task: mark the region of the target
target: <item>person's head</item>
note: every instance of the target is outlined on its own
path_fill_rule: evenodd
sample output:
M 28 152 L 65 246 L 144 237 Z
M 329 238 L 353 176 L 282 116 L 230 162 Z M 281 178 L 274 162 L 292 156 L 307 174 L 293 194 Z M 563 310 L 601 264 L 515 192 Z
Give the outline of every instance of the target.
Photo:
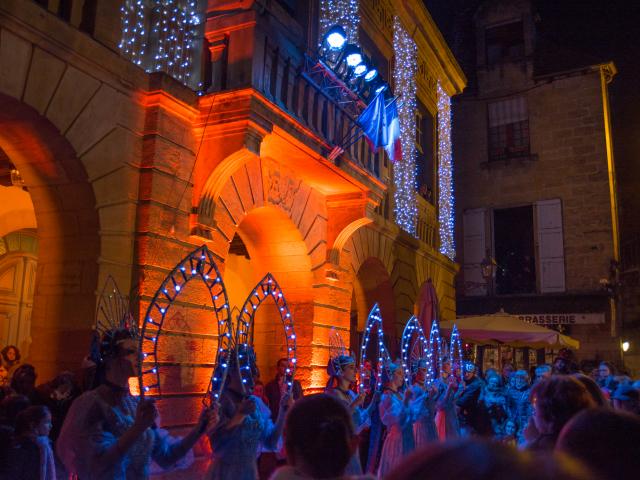
M 505 435 L 510 436 L 515 436 L 517 432 L 517 426 L 514 420 L 510 419 L 505 422 L 504 431 Z
M 513 365 L 510 363 L 505 363 L 502 370 L 502 374 L 504 378 L 508 381 L 510 378 L 515 369 Z
M 616 410 L 620 410 L 635 414 L 640 414 L 640 393 L 638 390 L 634 389 L 632 385 L 619 385 L 611 396 L 613 403 L 613 405 Z
M 598 385 L 594 379 L 589 376 L 582 374 L 574 374 L 573 376 L 579 381 L 583 384 L 598 407 L 604 407 L 608 406 L 608 401 L 601 389 Z
M 465 361 L 467 362 L 463 362 L 462 369 L 462 371 L 463 377 L 465 381 L 469 381 L 473 379 L 476 375 L 476 365 L 471 362 Z
M 224 361 L 228 359 L 228 372 L 225 383 L 224 391 L 230 391 L 234 392 L 233 399 L 234 403 L 242 400 L 250 395 L 253 390 L 257 371 L 257 362 L 254 350 L 252 346 L 244 345 L 240 345 L 228 352 L 224 352 L 221 362 L 224 366 Z M 217 368 L 223 368 L 219 364 Z
M 491 391 L 496 391 L 500 389 L 502 385 L 502 380 L 499 376 L 494 374 L 487 377 L 487 388 Z
M 535 385 L 531 392 L 532 405 L 534 410 L 533 417 L 536 428 L 541 434 L 558 435 L 563 426 L 577 413 L 585 409 L 595 407 L 595 403 L 583 384 L 571 376 L 561 376 L 555 375 Z
M 442 362 L 441 372 L 442 376 L 446 377 L 450 375 L 451 373 L 451 363 L 449 359 L 445 358 Z
M 600 379 L 604 379 L 608 377 L 614 373 L 614 369 L 612 365 L 608 362 L 601 362 L 598 368 L 598 374 Z
M 286 358 L 280 358 L 278 361 L 276 366 L 277 370 L 277 376 L 280 377 L 284 377 L 286 374 L 289 367 L 289 360 Z
M 626 478 L 634 478 L 640 471 L 640 455 L 638 455 L 638 445 L 640 445 L 640 418 L 625 412 L 621 412 L 610 409 L 597 408 L 583 411 L 574 416 L 562 429 L 555 449 L 564 452 L 583 462 L 598 474 L 598 478 L 616 480 Z
M 568 360 L 562 356 L 558 356 L 554 361 L 552 368 L 552 374 L 559 375 L 570 374 L 570 364 Z
M 4 362 L 11 364 L 19 362 L 21 357 L 19 350 L 16 346 L 12 345 L 8 345 L 2 349 L 1 354 L 3 358 Z
M 284 440 L 288 463 L 307 476 L 318 479 L 339 477 L 343 475 L 349 461 L 357 447 L 357 439 L 355 435 L 350 414 L 342 402 L 326 394 L 314 394 L 302 398 L 295 403 L 287 415 L 284 430 Z
M 579 463 L 564 455 L 537 457 L 529 452 L 519 451 L 510 446 L 477 439 L 464 439 L 445 443 L 433 443 L 426 447 L 415 452 L 394 469 L 385 479 L 390 480 L 433 480 L 454 479 L 477 480 L 538 480 L 542 478 L 551 478 L 555 480 L 591 480 L 591 476 Z
M 49 409 L 44 406 L 38 405 L 29 407 L 19 413 L 16 420 L 16 435 L 20 436 L 23 435 L 48 436 L 52 427 L 52 419 Z
M 19 394 L 29 395 L 34 391 L 37 375 L 33 366 L 29 364 L 23 364 L 14 371 L 11 382 L 11 386 L 14 391 Z
M 543 365 L 538 365 L 535 369 L 535 381 L 536 383 L 544 379 L 549 378 L 552 374 L 552 369 L 551 365 L 547 364 L 541 364 Z
M 0 387 L 8 385 L 9 381 L 9 375 L 7 370 L 4 366 L 0 364 Z
M 404 383 L 404 371 L 399 362 L 390 362 L 385 368 L 387 377 L 386 382 L 386 386 L 392 389 L 396 390 L 402 387 Z
M 522 390 L 528 387 L 528 373 L 524 370 L 516 370 L 512 375 L 513 387 L 518 390 Z
M 100 347 L 100 354 L 103 361 L 106 375 L 115 379 L 126 379 L 138 375 L 139 365 L 139 357 L 138 342 L 128 329 L 123 328 L 112 331 L 104 332 Z
M 55 377 L 51 382 L 51 397 L 57 400 L 64 400 L 71 397 L 77 389 L 74 373 L 65 370 Z
M 417 363 L 416 368 L 417 366 L 416 371 L 414 379 L 415 382 L 420 383 L 424 383 L 426 379 L 427 375 L 427 363 L 426 359 L 420 359 Z
M 264 385 L 262 382 L 258 381 L 254 383 L 253 390 L 253 395 L 257 397 L 262 398 L 264 397 Z
M 338 356 L 330 360 L 327 369 L 329 376 L 344 380 L 350 384 L 356 382 L 356 372 L 357 374 L 355 359 L 349 355 L 338 355 Z

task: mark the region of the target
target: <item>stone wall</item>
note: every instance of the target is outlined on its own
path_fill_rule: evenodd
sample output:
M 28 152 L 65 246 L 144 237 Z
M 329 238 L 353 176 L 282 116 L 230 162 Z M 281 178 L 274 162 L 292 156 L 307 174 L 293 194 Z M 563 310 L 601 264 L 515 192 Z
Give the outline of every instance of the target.
M 467 209 L 483 207 L 490 208 L 503 208 L 533 203 L 537 201 L 558 198 L 562 201 L 567 292 L 598 290 L 600 278 L 609 278 L 609 262 L 613 255 L 613 242 L 600 75 L 598 70 L 539 84 L 525 92 L 529 110 L 531 159 L 488 162 L 487 115 L 486 101 L 481 99 L 456 102 L 454 114 L 454 139 L 456 160 L 457 225 L 462 225 L 462 213 Z M 459 256 L 463 259 L 462 230 L 458 229 Z

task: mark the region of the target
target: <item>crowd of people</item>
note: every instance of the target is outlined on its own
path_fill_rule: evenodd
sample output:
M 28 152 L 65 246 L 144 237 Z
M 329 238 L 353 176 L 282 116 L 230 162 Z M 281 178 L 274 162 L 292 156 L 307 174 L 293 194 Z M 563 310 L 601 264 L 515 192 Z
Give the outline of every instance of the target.
M 253 479 L 294 480 L 308 478 L 507 478 L 556 478 L 560 479 L 623 478 L 640 471 L 640 383 L 617 373 L 606 361 L 588 373 L 574 371 L 569 360 L 561 355 L 552 365 L 538 365 L 531 380 L 528 372 L 505 365 L 501 372 L 491 368 L 481 374 L 472 361 L 453 366 L 446 358 L 442 359 L 437 379 L 429 379 L 425 362 L 417 361 L 408 379 L 400 362 L 385 364 L 378 389 L 356 391 L 357 363 L 347 353 L 331 358 L 327 370 L 329 378 L 325 393 L 304 396 L 297 380 L 290 386 L 284 381 L 290 366 L 285 358 L 278 361 L 277 374 L 270 383 L 247 385 L 232 370 L 219 403 L 203 410 L 195 427 L 182 438 L 174 438 L 157 426 L 158 413 L 154 401 L 131 396 L 127 382 L 139 369 L 137 341 L 128 329 L 118 329 L 100 340 L 100 357 L 78 372 L 63 372 L 51 381 L 38 385 L 34 366 L 21 362 L 20 352 L 14 345 L 3 348 L 0 381 L 0 478 L 50 480 L 75 477 L 82 479 L 147 479 L 152 461 L 165 469 L 188 457 L 194 444 L 205 434 L 209 439 L 212 455 L 209 479 Z

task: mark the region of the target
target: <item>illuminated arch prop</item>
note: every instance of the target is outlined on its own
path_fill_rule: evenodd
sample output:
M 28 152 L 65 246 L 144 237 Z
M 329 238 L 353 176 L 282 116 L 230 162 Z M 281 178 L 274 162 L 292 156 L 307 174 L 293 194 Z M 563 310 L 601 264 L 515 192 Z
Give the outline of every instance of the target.
M 240 370 L 243 390 L 248 382 L 251 372 L 249 356 L 244 352 L 248 352 L 249 335 L 257 310 L 268 297 L 272 297 L 278 310 L 284 329 L 288 361 L 293 367 L 288 368 L 285 374 L 285 380 L 287 384 L 287 391 L 291 392 L 297 359 L 296 354 L 296 338 L 293 321 L 289 308 L 281 288 L 271 273 L 267 273 L 263 279 L 257 284 L 247 298 L 238 317 L 236 340 L 236 364 Z
M 225 381 L 228 368 L 225 354 L 233 349 L 232 327 L 227 293 L 219 271 L 211 252 L 206 246 L 201 246 L 182 259 L 165 279 L 155 294 L 143 318 L 140 340 L 140 360 L 141 368 L 139 374 L 140 395 L 161 395 L 158 355 L 158 338 L 162 331 L 163 323 L 170 308 L 188 282 L 195 278 L 200 279 L 205 285 L 211 297 L 218 333 L 218 345 L 214 370 L 208 390 L 208 396 L 218 399 Z
M 390 356 L 384 342 L 384 338 L 382 318 L 378 304 L 376 303 L 371 310 L 367 319 L 360 352 L 360 373 L 359 388 L 361 392 L 365 387 L 364 380 L 366 376 L 367 362 L 367 349 L 373 330 L 377 332 L 376 364 L 375 373 L 372 364 L 372 370 L 371 375 L 376 375 L 376 390 L 382 389 L 382 372 L 386 364 L 391 361 Z
M 458 330 L 457 325 L 454 324 L 451 334 L 449 351 L 452 370 L 454 373 L 458 368 L 462 370 L 463 357 L 463 353 L 461 341 L 461 337 Z
M 405 376 L 409 381 L 413 364 L 421 359 L 427 359 L 427 381 L 434 380 L 435 376 L 434 366 L 432 362 L 432 352 L 429 351 L 428 342 L 425 336 L 419 321 L 416 316 L 412 316 L 407 322 L 403 331 L 401 342 L 401 350 L 403 367 L 405 372 Z
M 440 333 L 438 321 L 435 317 L 432 322 L 428 344 L 428 350 L 432 353 L 432 357 L 434 361 L 434 363 L 437 362 L 437 366 L 438 376 L 442 371 L 442 367 L 444 358 L 447 354 L 447 352 L 444 352 L 442 339 Z

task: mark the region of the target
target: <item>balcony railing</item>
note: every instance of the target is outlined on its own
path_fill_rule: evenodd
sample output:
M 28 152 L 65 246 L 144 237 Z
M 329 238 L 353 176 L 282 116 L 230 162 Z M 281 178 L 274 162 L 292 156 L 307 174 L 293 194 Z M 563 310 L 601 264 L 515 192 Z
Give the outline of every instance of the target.
M 265 45 L 264 59 L 258 67 L 261 71 L 259 75 L 254 75 L 254 87 L 282 109 L 293 116 L 302 124 L 324 139 L 330 145 L 340 144 L 355 124 L 354 117 L 350 114 L 324 90 L 308 76 L 303 74 L 304 63 L 302 59 L 298 61 L 290 56 L 283 54 L 277 46 L 267 41 Z M 376 178 L 381 178 L 381 171 L 384 167 L 384 154 L 372 152 L 367 142 L 362 138 L 346 149 L 343 156 Z
M 96 0 L 31 0 L 73 26 L 92 35 L 95 27 L 95 20 L 97 4 Z
M 418 194 L 417 199 L 418 215 L 416 232 L 419 239 L 429 245 L 431 248 L 436 249 L 438 241 L 438 229 L 437 214 L 435 206 Z

